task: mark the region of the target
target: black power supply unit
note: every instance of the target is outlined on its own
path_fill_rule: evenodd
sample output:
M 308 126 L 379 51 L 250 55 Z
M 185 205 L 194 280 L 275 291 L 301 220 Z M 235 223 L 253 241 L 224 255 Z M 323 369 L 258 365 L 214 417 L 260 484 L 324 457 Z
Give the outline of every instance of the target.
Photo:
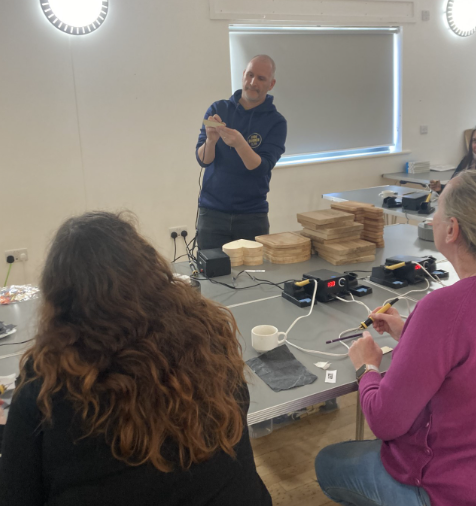
M 372 273 L 369 279 L 376 283 L 393 288 L 400 288 L 408 286 L 408 284 L 416 284 L 424 281 L 426 277 L 431 277 L 422 269 L 421 265 L 432 275 L 437 276 L 442 279 L 448 278 L 449 274 L 445 271 L 437 269 L 435 258 L 431 256 L 423 257 L 419 257 L 403 255 L 395 255 L 386 259 L 385 265 L 372 268 Z M 393 269 L 389 268 L 395 266 Z
M 403 209 L 417 211 L 421 210 L 421 204 L 425 202 L 428 196 L 428 193 L 416 192 L 410 194 L 402 196 L 402 205 Z
M 197 268 L 199 272 L 209 278 L 227 275 L 231 273 L 231 264 L 230 257 L 224 253 L 221 249 L 217 248 L 218 249 L 209 249 L 199 250 L 197 254 Z
M 450 276 L 448 272 L 437 268 L 436 258 L 432 256 L 419 257 L 403 255 L 396 255 L 387 259 L 385 265 L 393 265 L 402 262 L 415 262 L 421 265 L 433 276 L 437 276 L 441 279 L 446 279 Z M 415 267 L 413 272 L 417 275 L 411 274 L 411 269 L 409 269 L 410 274 L 410 278 L 414 279 L 418 282 L 422 281 L 424 277 L 430 277 L 419 265 L 411 264 Z M 396 269 L 395 272 L 398 277 L 400 269 Z M 409 284 L 415 284 L 409 280 Z
M 350 293 L 359 297 L 372 293 L 372 289 L 362 285 L 358 286 L 357 275 L 353 273 L 343 274 L 323 269 L 310 272 L 303 275 L 303 280 L 316 280 L 318 284 L 316 295 L 315 302 L 328 302 L 336 299 L 336 296 L 342 297 Z M 298 286 L 294 281 L 284 283 L 284 289 L 282 296 L 299 307 L 306 307 L 311 305 L 315 284 L 311 282 L 303 286 Z

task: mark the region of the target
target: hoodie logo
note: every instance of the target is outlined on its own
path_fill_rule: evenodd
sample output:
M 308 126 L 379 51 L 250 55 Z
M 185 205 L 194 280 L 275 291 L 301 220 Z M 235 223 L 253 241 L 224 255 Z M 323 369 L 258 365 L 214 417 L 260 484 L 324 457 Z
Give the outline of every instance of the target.
M 254 134 L 249 135 L 247 140 L 251 148 L 255 149 L 261 145 L 262 141 L 262 137 L 257 133 L 252 133 Z

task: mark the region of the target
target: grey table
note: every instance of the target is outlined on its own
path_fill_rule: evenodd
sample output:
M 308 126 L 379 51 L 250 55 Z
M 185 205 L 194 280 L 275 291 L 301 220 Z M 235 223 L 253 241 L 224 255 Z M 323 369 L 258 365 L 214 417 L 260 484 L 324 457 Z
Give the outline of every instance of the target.
M 248 421 L 251 425 L 321 402 L 326 401 L 357 390 L 354 368 L 348 358 L 334 358 L 317 355 L 311 355 L 290 347 L 291 352 L 312 372 L 318 376 L 318 380 L 313 384 L 282 392 L 275 393 L 255 375 L 251 373 L 249 386 L 251 398 Z M 301 309 L 281 297 L 279 288 L 263 285 L 245 290 L 234 290 L 203 280 L 201 286 L 203 294 L 231 308 L 241 333 L 240 339 L 245 360 L 259 355 L 251 346 L 251 328 L 261 324 L 270 324 L 285 332 L 296 318 L 308 312 L 309 308 Z M 410 225 L 393 225 L 384 228 L 385 248 L 377 250 L 375 262 L 338 266 L 334 266 L 314 255 L 309 261 L 295 264 L 279 265 L 268 263 L 250 269 L 264 268 L 267 272 L 254 275 L 275 282 L 290 279 L 301 280 L 303 274 L 320 268 L 340 272 L 358 270 L 370 270 L 372 266 L 384 263 L 387 257 L 397 254 L 420 256 L 432 255 L 440 259 L 444 258 L 436 251 L 434 243 L 420 240 L 417 235 L 417 228 Z M 303 348 L 345 354 L 346 350 L 341 343 L 326 345 L 324 341 L 336 338 L 341 331 L 357 326 L 366 316 L 365 308 L 356 304 L 334 301 L 326 304 L 317 303 L 310 317 L 300 320 L 289 334 L 288 339 Z M 368 284 L 373 290 L 373 294 L 361 299 L 370 308 L 376 307 L 393 295 L 384 288 Z M 314 365 L 317 361 L 330 361 L 333 369 L 337 370 L 337 384 L 324 383 L 325 372 Z M 380 336 L 372 331 L 379 345 L 394 347 L 396 343 L 390 336 Z M 236 279 L 235 286 L 241 288 L 255 284 L 250 278 L 242 274 Z M 233 277 L 246 267 L 233 267 L 231 275 L 214 279 L 221 282 L 232 283 Z M 186 273 L 189 269 L 187 264 L 176 264 L 177 272 Z M 390 363 L 390 355 L 385 355 L 381 370 L 386 371 Z M 396 307 L 407 314 L 407 303 L 400 302 Z M 410 296 L 418 301 L 426 293 L 418 292 Z M 413 288 L 409 287 L 396 291 L 401 294 Z M 451 281 L 457 280 L 453 271 Z M 442 268 L 451 265 L 446 263 Z M 414 288 L 423 288 L 419 285 Z
M 378 195 L 383 191 L 389 190 L 397 193 L 397 197 L 400 198 L 405 194 L 420 191 L 415 189 L 404 188 L 400 186 L 388 185 L 374 187 L 335 193 L 322 194 L 323 199 L 339 202 L 348 201 L 354 201 L 372 204 L 377 207 L 382 207 L 383 202 L 383 198 Z M 416 211 L 410 211 L 404 210 L 401 208 L 383 208 L 385 214 L 391 215 L 407 219 L 407 221 L 411 219 L 417 221 L 424 221 L 431 217 L 435 214 L 426 215 L 420 214 Z M 430 203 L 437 210 L 437 200 Z
M 248 424 L 252 425 L 317 403 L 326 401 L 357 390 L 354 369 L 348 357 L 334 358 L 308 354 L 291 347 L 291 353 L 319 378 L 313 384 L 286 391 L 275 393 L 260 379 L 251 372 L 249 377 L 251 402 L 248 417 Z M 284 332 L 297 317 L 307 313 L 309 308 L 299 308 L 281 297 L 281 290 L 274 286 L 262 285 L 243 290 L 234 290 L 205 280 L 201 282 L 202 294 L 231 308 L 241 332 L 240 340 L 245 361 L 258 355 L 251 346 L 251 329 L 258 324 L 272 324 Z M 326 269 L 338 272 L 361 270 L 370 270 L 372 266 L 384 263 L 386 257 L 397 254 L 423 256 L 431 254 L 438 258 L 443 258 L 435 249 L 434 243 L 420 240 L 417 236 L 417 228 L 409 225 L 395 225 L 384 228 L 385 248 L 378 249 L 375 262 L 338 266 L 333 266 L 318 257 L 312 257 L 309 261 L 296 264 L 280 265 L 267 263 L 251 269 L 263 268 L 267 271 L 255 276 L 275 282 L 291 279 L 301 280 L 304 273 L 319 269 Z M 325 341 L 335 338 L 343 330 L 357 326 L 366 316 L 365 308 L 357 304 L 335 301 L 325 304 L 319 303 L 315 305 L 312 315 L 299 321 L 289 334 L 289 340 L 304 348 L 335 353 L 346 353 L 346 348 L 340 343 L 326 345 Z M 18 325 L 18 332 L 1 340 L 0 344 L 15 343 L 31 338 L 34 332 L 36 301 L 30 301 L 12 305 L 0 307 L 0 320 Z M 372 309 L 393 295 L 383 288 L 367 284 L 373 288 L 373 294 L 360 299 Z M 337 382 L 333 384 L 325 383 L 325 372 L 314 365 L 317 361 L 331 361 L 331 369 L 337 370 Z M 19 355 L 5 359 L 0 359 L 0 376 L 18 371 Z M 24 350 L 27 345 L 15 345 L 0 347 L 0 356 Z M 241 288 L 256 284 L 247 275 L 241 274 L 234 283 Z M 233 283 L 233 279 L 244 267 L 232 268 L 232 274 L 214 279 L 226 283 Z M 379 345 L 394 347 L 396 343 L 388 336 L 379 336 L 373 332 Z M 178 272 L 185 273 L 190 270 L 187 263 L 173 265 Z M 390 354 L 383 357 L 381 369 L 385 371 L 391 362 Z M 399 302 L 397 307 L 406 315 L 407 305 Z M 418 292 L 411 297 L 417 300 L 425 294 Z M 457 280 L 453 271 L 451 282 Z M 398 291 L 403 293 L 412 287 Z M 359 434 L 363 427 L 358 424 Z M 360 412 L 357 421 L 361 420 Z
M 388 173 L 382 174 L 382 178 L 394 180 L 398 180 L 401 184 L 412 183 L 419 184 L 426 187 L 429 184 L 430 180 L 439 180 L 442 184 L 446 184 L 450 180 L 454 173 L 455 169 L 444 171 L 431 171 L 420 173 L 415 174 L 411 174 L 404 172 Z

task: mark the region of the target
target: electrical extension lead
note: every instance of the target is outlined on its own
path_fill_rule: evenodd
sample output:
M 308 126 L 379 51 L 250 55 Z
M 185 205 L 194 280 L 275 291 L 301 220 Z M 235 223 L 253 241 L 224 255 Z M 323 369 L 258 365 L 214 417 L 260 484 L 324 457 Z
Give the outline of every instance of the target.
M 318 284 L 315 279 L 311 279 L 315 284 L 310 310 L 308 314 L 298 317 L 291 325 L 288 329 L 285 334 L 285 341 L 291 346 L 301 351 L 312 354 L 316 354 L 335 357 L 347 357 L 349 353 L 341 354 L 336 354 L 314 350 L 308 350 L 298 346 L 288 340 L 288 335 L 291 330 L 297 322 L 299 320 L 307 317 L 311 315 L 314 307 L 316 292 L 317 294 L 317 288 Z

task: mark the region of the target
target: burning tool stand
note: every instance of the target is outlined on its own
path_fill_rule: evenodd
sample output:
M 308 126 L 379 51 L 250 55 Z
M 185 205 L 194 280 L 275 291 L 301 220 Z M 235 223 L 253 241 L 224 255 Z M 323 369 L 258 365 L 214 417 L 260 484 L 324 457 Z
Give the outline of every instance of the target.
M 361 297 L 372 293 L 372 288 L 362 285 L 358 285 L 357 275 L 353 273 L 343 274 L 327 270 L 317 270 L 303 275 L 303 280 L 298 282 L 288 282 L 284 284 L 283 297 L 299 307 L 306 307 L 311 305 L 314 286 L 310 281 L 317 280 L 317 288 L 315 301 L 324 302 L 334 301 L 338 295 L 342 297 L 350 293 L 356 296 Z

